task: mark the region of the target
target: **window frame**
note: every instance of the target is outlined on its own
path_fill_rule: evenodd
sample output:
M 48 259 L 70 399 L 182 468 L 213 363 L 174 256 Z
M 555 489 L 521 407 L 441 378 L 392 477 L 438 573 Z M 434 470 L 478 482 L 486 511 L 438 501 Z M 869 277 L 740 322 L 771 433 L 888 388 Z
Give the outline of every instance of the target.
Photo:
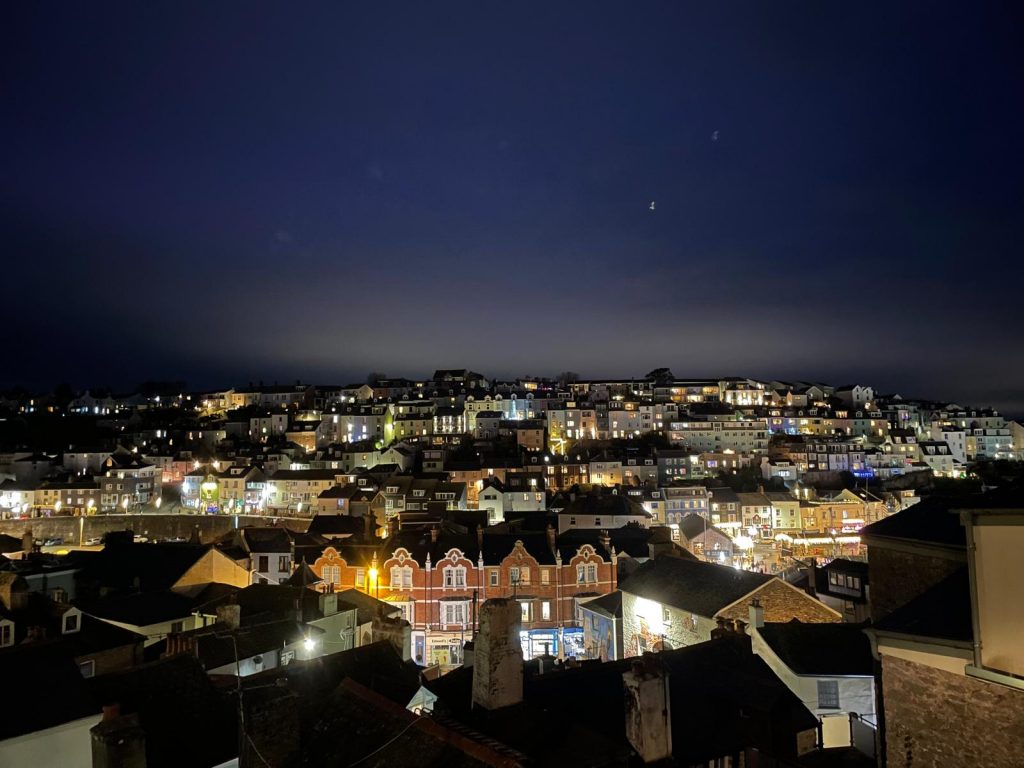
M 817 709 L 841 710 L 841 700 L 838 680 L 817 679 Z

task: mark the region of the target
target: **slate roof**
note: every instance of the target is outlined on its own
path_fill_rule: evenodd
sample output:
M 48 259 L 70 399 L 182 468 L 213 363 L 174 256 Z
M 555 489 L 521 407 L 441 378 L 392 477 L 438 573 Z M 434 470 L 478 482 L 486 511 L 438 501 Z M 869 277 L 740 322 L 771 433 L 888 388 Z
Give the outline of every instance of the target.
M 352 679 L 404 707 L 420 688 L 420 668 L 412 662 L 403 661 L 389 641 L 378 641 L 369 644 L 309 660 L 294 660 L 286 667 L 265 671 L 246 679 L 256 684 L 286 675 L 291 689 L 307 696 L 327 695 L 344 679 Z
M 254 584 L 235 591 L 218 601 L 219 605 L 236 604 L 241 608 L 241 623 L 243 627 L 286 618 L 293 620 L 297 617 L 299 608 L 301 608 L 303 621 L 310 621 L 323 617 L 319 604 L 320 594 L 305 587 L 280 584 Z
M 716 527 L 704 517 L 698 514 L 691 513 L 685 516 L 679 524 L 679 529 L 682 536 L 689 541 L 708 532 L 731 541 L 725 533 Z
M 323 581 L 310 567 L 307 563 L 303 560 L 288 578 L 285 582 L 286 585 L 296 587 L 306 587 Z
M 196 602 L 191 597 L 167 590 L 90 600 L 77 601 L 73 603 L 85 613 L 98 618 L 141 627 L 159 623 L 187 618 L 193 611 Z
M 966 547 L 965 531 L 956 512 L 960 510 L 977 509 L 1024 509 L 1024 484 L 1016 483 L 984 493 L 964 496 L 934 496 L 926 498 L 904 510 L 864 527 L 861 532 L 861 536 L 912 541 L 961 549 Z
M 623 527 L 603 531 L 596 529 L 568 529 L 558 536 L 557 546 L 562 556 L 563 562 L 567 562 L 583 544 L 590 544 L 600 556 L 608 560 L 609 553 L 600 542 L 601 537 L 606 534 L 610 541 L 610 547 L 614 547 L 617 553 L 640 559 L 648 559 L 650 552 L 649 545 L 652 535 L 651 529 L 636 525 L 628 525 Z
M 876 624 L 875 628 L 880 631 L 962 642 L 973 642 L 970 590 L 968 570 L 965 566 L 900 608 L 894 611 Z
M 524 679 L 524 704 L 488 713 L 480 708 L 470 709 L 472 669 L 461 668 L 425 685 L 440 698 L 435 710 L 441 709 L 466 725 L 528 755 L 536 766 L 590 765 L 594 766 L 631 765 L 632 750 L 625 736 L 625 718 L 622 676 L 637 659 L 609 662 L 585 662 L 577 669 L 564 669 Z M 749 637 L 734 635 L 716 640 L 658 654 L 653 661 L 663 665 L 669 675 L 674 760 L 680 765 L 693 765 L 752 746 L 773 753 L 773 737 L 814 728 L 817 720 L 761 659 L 751 653 Z
M 94 699 L 99 705 L 119 702 L 122 714 L 138 713 L 146 739 L 146 765 L 150 768 L 177 768 L 181 766 L 208 766 L 222 764 L 237 755 L 238 737 L 235 705 L 228 697 L 217 691 L 197 659 L 190 655 L 183 654 L 139 666 L 129 671 L 99 676 L 86 681 Z M 50 696 L 49 701 L 61 698 Z
M 622 593 L 618 590 L 581 603 L 581 608 L 603 615 L 610 618 L 622 619 Z
M 144 592 L 168 589 L 191 567 L 211 549 L 211 545 L 197 545 L 185 543 L 133 543 L 107 546 L 93 557 L 86 560 L 85 579 L 96 579 L 103 586 L 118 589 L 137 589 Z
M 481 768 L 501 764 L 494 761 L 497 744 L 473 745 L 491 759 L 481 759 L 459 748 L 459 741 L 470 741 L 459 734 L 451 732 L 433 718 L 418 720 L 416 715 L 347 679 L 321 703 L 314 717 L 309 740 L 303 743 L 300 765 L 331 766 L 345 766 L 358 764 L 363 768 L 391 768 L 395 766 L 417 766 L 423 768 Z
M 869 638 L 864 632 L 864 625 L 845 623 L 804 623 L 794 620 L 786 623 L 767 623 L 758 630 L 763 639 L 781 660 L 798 675 L 828 676 L 841 676 L 852 675 L 871 676 L 873 672 L 873 661 Z
M 291 536 L 286 529 L 274 527 L 257 527 L 253 526 L 242 528 L 242 536 L 250 553 L 291 553 Z
M 559 515 L 592 515 L 606 517 L 625 516 L 652 517 L 639 503 L 632 500 L 626 493 L 616 494 L 605 492 L 593 492 L 586 494 L 579 495 L 560 511 Z
M 702 561 L 668 557 L 660 557 L 643 564 L 619 585 L 622 591 L 709 618 L 713 617 L 717 612 L 747 595 L 772 580 L 774 576 L 753 573 Z
M 400 616 L 400 609 L 383 601 L 374 598 L 357 589 L 349 589 L 337 593 L 339 605 L 343 602 L 356 607 L 357 611 L 357 624 L 362 625 L 370 623 L 380 610 L 384 611 L 384 616 Z
M 0 650 L 0 677 L 5 687 L 4 716 L 0 718 L 0 741 L 52 727 L 95 714 L 98 723 L 101 707 L 90 694 L 76 663 L 64 650 L 50 643 L 39 643 L 29 647 L 21 646 Z

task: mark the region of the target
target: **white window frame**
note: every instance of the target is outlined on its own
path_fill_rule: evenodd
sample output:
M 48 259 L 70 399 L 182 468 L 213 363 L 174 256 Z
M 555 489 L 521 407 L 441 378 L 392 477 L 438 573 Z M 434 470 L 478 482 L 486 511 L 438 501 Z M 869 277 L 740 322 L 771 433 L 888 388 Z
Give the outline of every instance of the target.
M 463 589 L 467 587 L 466 574 L 466 568 L 463 566 L 446 566 L 443 570 L 443 584 L 445 589 Z

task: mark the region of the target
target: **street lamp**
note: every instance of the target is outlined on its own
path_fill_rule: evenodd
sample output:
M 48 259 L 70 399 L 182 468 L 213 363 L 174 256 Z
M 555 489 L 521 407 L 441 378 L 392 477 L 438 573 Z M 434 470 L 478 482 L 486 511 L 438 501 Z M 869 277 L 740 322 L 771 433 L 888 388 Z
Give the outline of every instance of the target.
M 378 571 L 375 567 L 371 567 L 368 572 L 368 575 L 371 581 L 375 586 L 376 597 L 379 598 L 379 590 Z M 369 595 L 369 588 L 367 591 Z

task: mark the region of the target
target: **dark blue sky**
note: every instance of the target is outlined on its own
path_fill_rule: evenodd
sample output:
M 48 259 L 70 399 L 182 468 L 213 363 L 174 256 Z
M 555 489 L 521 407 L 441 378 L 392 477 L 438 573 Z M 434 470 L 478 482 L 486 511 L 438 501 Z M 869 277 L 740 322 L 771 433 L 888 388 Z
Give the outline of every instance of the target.
M 585 375 L 638 375 L 663 364 L 680 374 L 868 380 L 883 388 L 1024 410 L 1024 328 L 1019 305 L 1024 220 L 1024 27 L 1019 3 L 496 3 L 99 3 L 17 3 L 1 26 L 4 118 L 0 121 L 5 343 L 4 383 L 129 385 L 146 378 L 184 378 L 195 385 L 296 378 L 341 382 L 373 370 L 417 376 L 439 367 L 469 366 L 497 376 L 577 370 Z

